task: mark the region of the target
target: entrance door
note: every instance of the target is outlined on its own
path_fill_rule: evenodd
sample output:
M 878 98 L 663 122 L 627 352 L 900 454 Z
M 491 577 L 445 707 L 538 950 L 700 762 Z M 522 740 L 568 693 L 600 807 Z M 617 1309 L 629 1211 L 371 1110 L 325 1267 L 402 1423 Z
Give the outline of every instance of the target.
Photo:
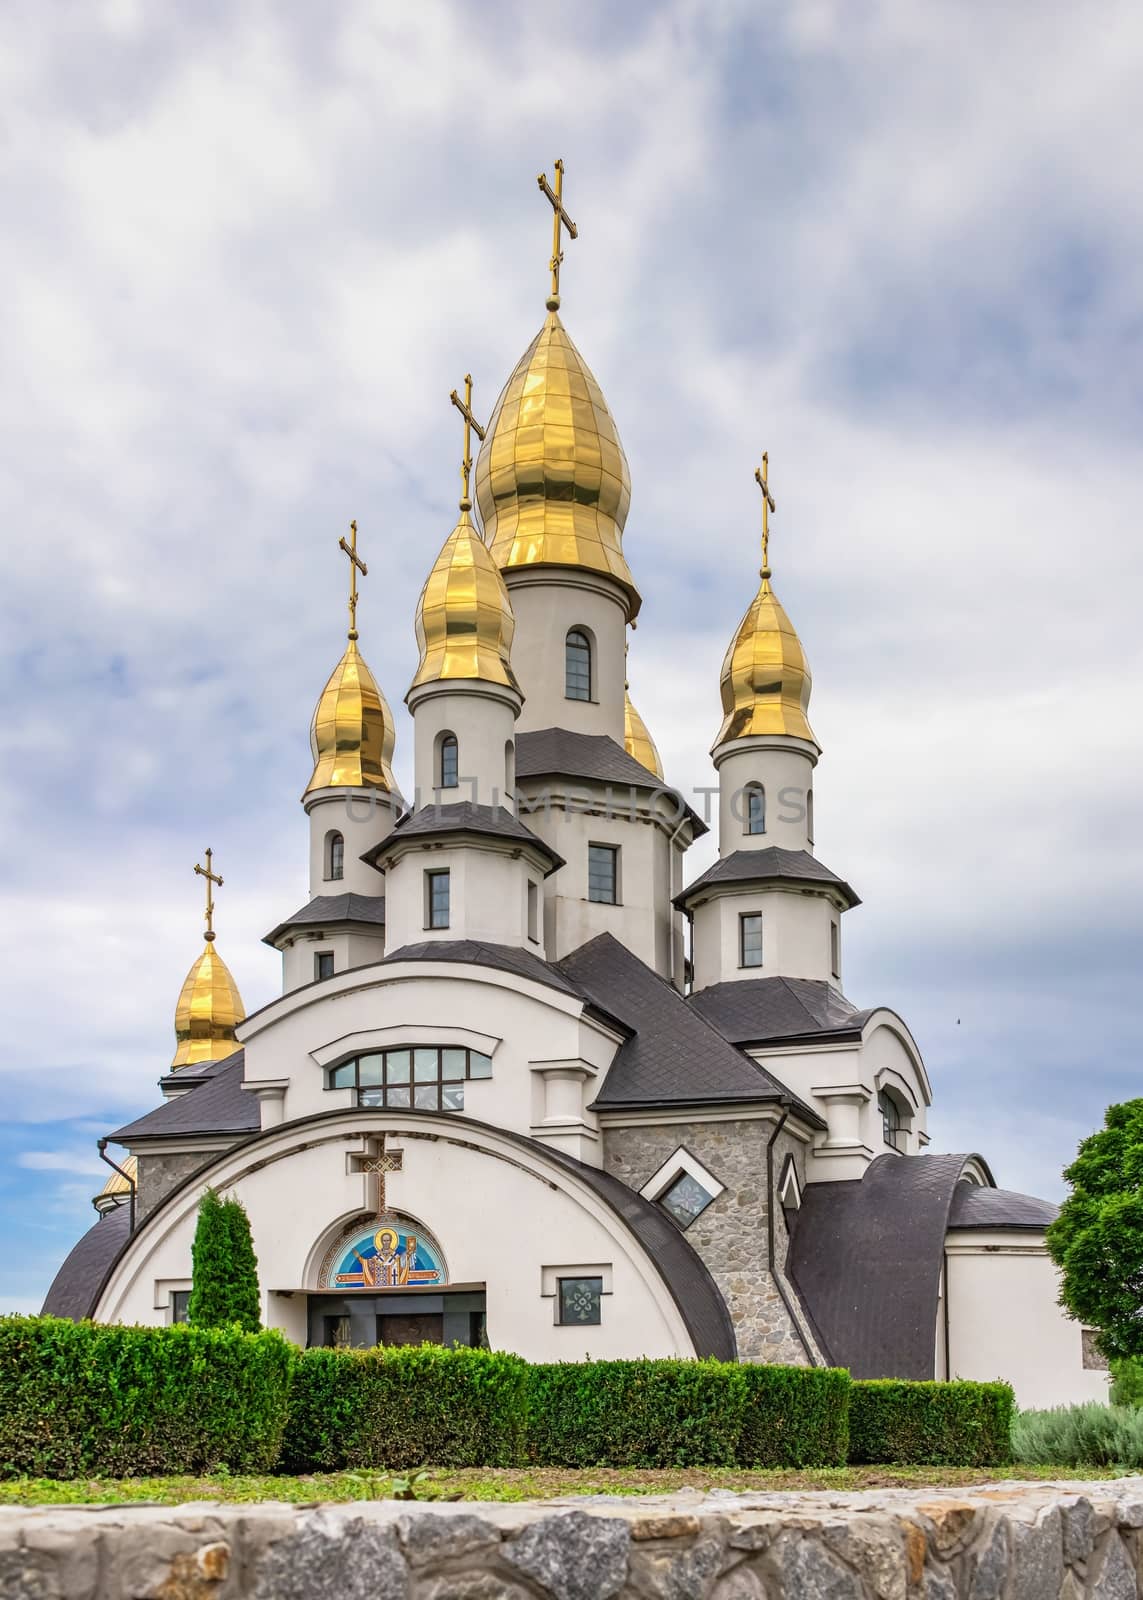
M 443 1313 L 399 1313 L 378 1315 L 377 1320 L 377 1343 L 384 1345 L 415 1345 L 423 1343 L 443 1343 Z

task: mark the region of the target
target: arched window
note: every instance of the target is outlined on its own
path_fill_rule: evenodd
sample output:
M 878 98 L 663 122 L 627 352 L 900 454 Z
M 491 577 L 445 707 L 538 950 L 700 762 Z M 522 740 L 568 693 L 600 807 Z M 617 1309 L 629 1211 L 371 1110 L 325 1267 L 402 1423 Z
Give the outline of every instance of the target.
M 565 697 L 570 700 L 590 701 L 592 681 L 592 653 L 591 642 L 586 632 L 579 628 L 573 628 L 567 633 L 565 649 Z
M 882 1118 L 884 1144 L 902 1154 L 905 1150 L 905 1130 L 903 1126 L 900 1107 L 894 1096 L 883 1088 L 878 1094 L 878 1104 Z
M 325 876 L 327 880 L 341 880 L 344 876 L 344 840 L 341 832 L 333 831 L 326 835 L 325 862 Z
M 514 808 L 516 799 L 516 749 L 514 740 L 507 740 L 505 746 L 505 804 L 510 808 Z
M 808 789 L 806 799 L 806 805 L 807 839 L 810 844 L 814 844 L 814 799 L 812 789 Z
M 438 786 L 443 789 L 457 787 L 459 763 L 458 744 L 456 736 L 449 731 L 440 736 L 438 754 Z
M 747 791 L 747 803 L 745 832 L 749 835 L 760 835 L 766 833 L 766 812 L 765 789 L 760 785 L 751 785 Z

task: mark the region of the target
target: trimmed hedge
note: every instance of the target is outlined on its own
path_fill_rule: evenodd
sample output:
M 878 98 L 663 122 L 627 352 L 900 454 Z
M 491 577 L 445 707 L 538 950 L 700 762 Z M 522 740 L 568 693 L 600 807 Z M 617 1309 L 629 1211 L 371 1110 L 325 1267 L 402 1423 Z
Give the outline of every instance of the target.
M 277 1332 L 246 1334 L 235 1328 L 207 1329 L 178 1326 L 159 1328 L 107 1325 L 36 1316 L 0 1317 L 0 1475 L 69 1478 L 81 1476 L 138 1476 L 207 1471 L 222 1465 L 239 1472 L 271 1471 L 278 1458 L 289 1402 L 293 1349 Z
M 621 1360 L 532 1365 L 529 1375 L 530 1403 L 528 1454 L 536 1465 L 656 1467 L 735 1464 L 747 1402 L 748 1387 L 744 1367 L 710 1360 L 665 1359 L 661 1360 Z
M 844 1466 L 848 1460 L 851 1377 L 846 1369 L 747 1365 L 740 1368 L 746 1378 L 747 1396 L 737 1455 L 737 1465 L 753 1467 L 797 1467 Z
M 997 1466 L 1012 1461 L 1013 1390 L 1006 1382 L 938 1382 L 879 1379 L 852 1382 L 849 1421 L 851 1463 L 906 1465 Z
M 430 1464 L 438 1466 L 511 1466 L 523 1459 L 528 1397 L 528 1364 L 514 1356 L 480 1349 L 426 1345 L 355 1350 L 312 1348 L 300 1353 L 295 1364 L 289 1422 L 282 1448 L 281 1470 L 291 1472 L 328 1471 L 367 1466 L 403 1469 Z

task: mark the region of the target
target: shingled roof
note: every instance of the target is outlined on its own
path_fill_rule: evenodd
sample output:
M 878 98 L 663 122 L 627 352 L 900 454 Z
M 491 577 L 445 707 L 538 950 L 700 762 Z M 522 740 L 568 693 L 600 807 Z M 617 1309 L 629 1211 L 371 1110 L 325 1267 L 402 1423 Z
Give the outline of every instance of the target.
M 1006 1229 L 1044 1231 L 1058 1216 L 1058 1207 L 1050 1202 L 1016 1192 L 997 1189 L 962 1180 L 954 1192 L 949 1222 L 950 1229 Z
M 469 964 L 488 967 L 538 982 L 580 998 L 579 992 L 557 965 L 545 961 L 537 955 L 522 948 L 470 940 L 442 940 L 438 941 L 423 941 L 404 946 L 386 955 L 377 966 L 409 961 L 433 961 Z
M 366 895 L 348 893 L 340 895 L 319 896 L 279 924 L 263 938 L 263 942 L 274 947 L 281 936 L 292 928 L 323 927 L 339 924 L 353 924 L 383 927 L 385 922 L 385 899 L 383 895 Z
M 520 732 L 516 739 L 516 781 L 547 777 L 569 777 L 614 786 L 620 791 L 632 789 L 658 791 L 675 802 L 680 820 L 686 814 L 696 838 L 708 831 L 707 825 L 687 803 L 681 794 L 628 754 L 615 740 L 605 735 L 590 735 L 557 728 Z
M 244 1091 L 244 1051 L 240 1049 L 217 1066 L 211 1076 L 200 1076 L 194 1086 L 109 1136 L 114 1142 L 127 1145 L 146 1139 L 189 1137 L 210 1134 L 245 1134 L 260 1129 L 260 1112 L 256 1097 Z
M 858 1009 L 828 982 L 817 980 L 774 977 L 731 981 L 713 985 L 693 993 L 687 1002 L 727 1039 L 741 1045 L 768 1042 L 774 1040 L 858 1038 L 872 1011 Z
M 375 867 L 395 843 L 409 838 L 434 837 L 446 835 L 472 834 L 501 838 L 530 846 L 549 862 L 549 872 L 565 864 L 557 852 L 506 808 L 481 805 L 468 801 L 440 805 L 431 804 L 405 814 L 386 837 L 360 858 Z
M 723 1037 L 682 998 L 680 993 L 607 932 L 570 953 L 557 964 L 586 999 L 628 1032 L 593 1103 L 595 1109 L 735 1102 L 772 1102 L 792 1105 L 815 1126 L 824 1126 L 819 1116 L 769 1073 Z
M 713 886 L 775 881 L 811 883 L 833 888 L 851 908 L 861 902 L 849 884 L 807 851 L 796 851 L 773 846 L 760 849 L 742 849 L 718 860 L 677 896 L 672 903 L 684 908 L 696 894 Z
M 113 1264 L 129 1238 L 130 1206 L 124 1203 L 109 1210 L 77 1241 L 55 1275 L 42 1307 L 42 1314 L 77 1320 L 90 1316 L 97 1297 Z

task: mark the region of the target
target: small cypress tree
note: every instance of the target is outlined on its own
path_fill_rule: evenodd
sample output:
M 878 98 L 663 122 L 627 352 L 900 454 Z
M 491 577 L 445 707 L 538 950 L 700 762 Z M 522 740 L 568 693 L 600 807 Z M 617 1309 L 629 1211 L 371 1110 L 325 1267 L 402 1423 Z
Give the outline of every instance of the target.
M 244 1331 L 257 1332 L 260 1328 L 260 1298 L 257 1265 L 248 1217 L 238 1198 L 223 1198 L 211 1187 L 202 1196 L 192 1251 L 192 1288 L 188 1309 L 188 1322 L 201 1327 L 217 1327 L 238 1324 Z

